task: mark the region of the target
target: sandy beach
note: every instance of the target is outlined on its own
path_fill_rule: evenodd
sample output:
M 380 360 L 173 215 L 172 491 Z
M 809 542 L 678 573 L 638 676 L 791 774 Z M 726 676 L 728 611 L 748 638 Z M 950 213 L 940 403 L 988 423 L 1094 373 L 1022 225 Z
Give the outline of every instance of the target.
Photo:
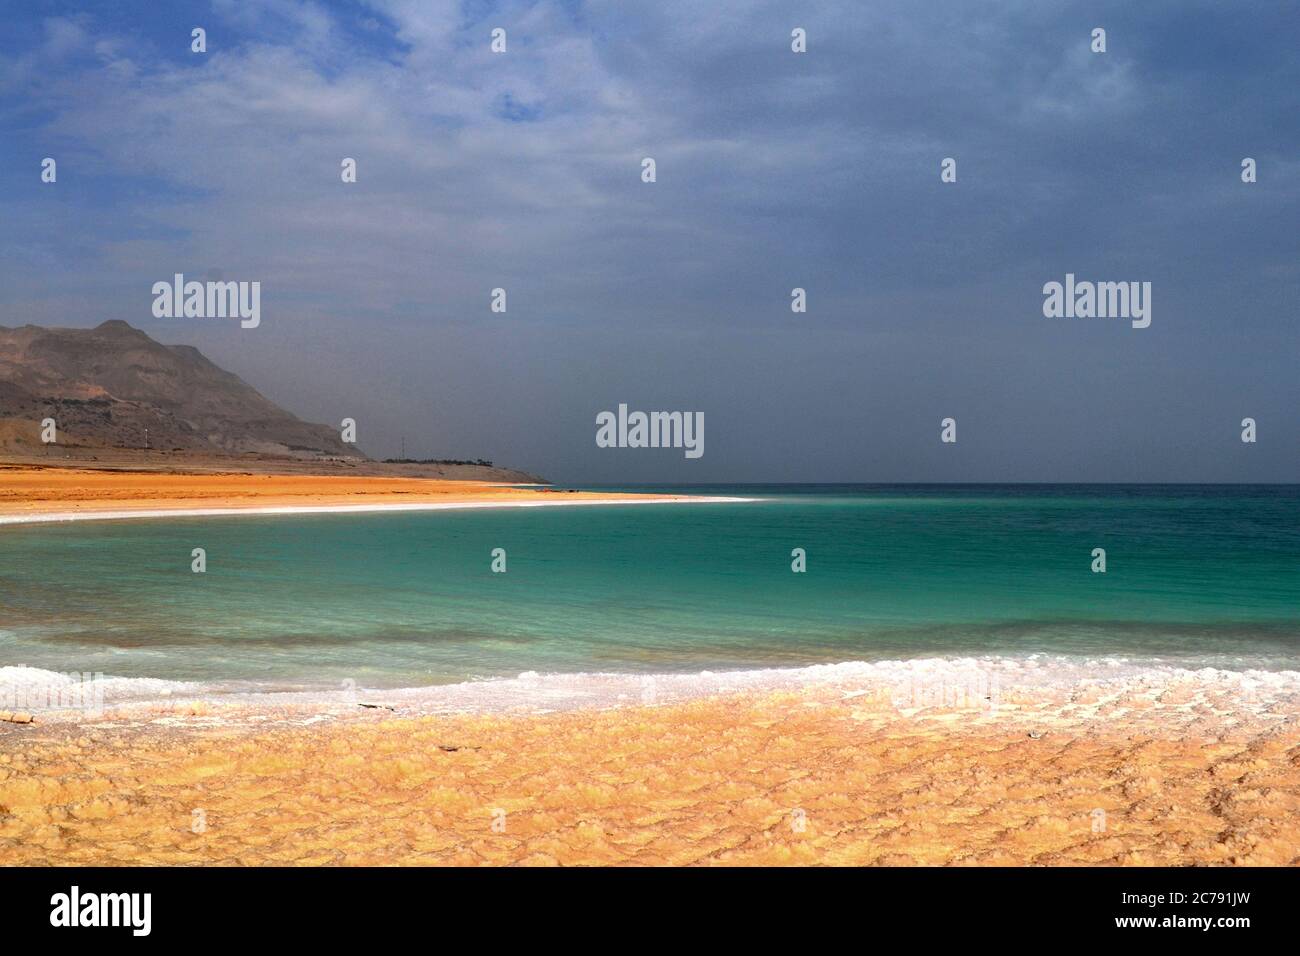
M 1243 680 L 1221 673 L 1207 679 L 1190 674 L 1047 692 L 1009 689 L 993 711 L 951 700 L 911 706 L 881 686 L 839 678 L 778 690 L 719 693 L 653 706 L 588 707 L 552 713 L 471 713 L 409 716 L 384 709 L 322 703 L 275 711 L 200 701 L 130 708 L 92 720 L 0 724 L 0 862 L 8 864 L 626 864 L 641 865 L 932 864 L 1271 865 L 1300 863 L 1300 734 L 1294 716 L 1294 689 L 1242 717 Z
M 628 503 L 707 500 L 679 495 L 622 495 L 554 489 L 548 486 L 522 487 L 492 482 L 390 477 L 249 473 L 173 473 L 0 465 L 0 524 L 99 518 L 153 517 L 182 514 L 207 516 L 241 512 L 266 514 L 327 513 L 332 511 L 431 510 L 446 508 L 532 506 L 569 504 Z

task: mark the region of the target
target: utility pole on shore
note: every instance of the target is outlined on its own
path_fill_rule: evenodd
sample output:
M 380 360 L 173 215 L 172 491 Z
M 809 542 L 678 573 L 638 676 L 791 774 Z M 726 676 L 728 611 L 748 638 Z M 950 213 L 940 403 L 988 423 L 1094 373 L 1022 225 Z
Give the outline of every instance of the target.
M 400 446 L 401 450 L 399 456 L 399 460 L 405 460 L 405 447 L 404 434 L 400 440 Z

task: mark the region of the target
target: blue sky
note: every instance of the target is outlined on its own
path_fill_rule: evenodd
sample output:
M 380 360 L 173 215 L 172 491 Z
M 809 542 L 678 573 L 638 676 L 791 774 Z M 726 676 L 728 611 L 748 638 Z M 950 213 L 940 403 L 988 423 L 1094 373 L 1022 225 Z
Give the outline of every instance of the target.
M 480 3 L 227 1 L 220 3 L 13 4 L 0 35 L 0 323 L 87 326 L 120 317 L 163 341 L 191 343 L 297 413 L 320 422 L 356 417 L 366 451 L 454 457 L 491 457 L 566 481 L 887 480 L 1297 480 L 1300 462 L 1297 291 L 1300 286 L 1299 19 L 1288 5 L 1192 3 Z M 218 320 L 152 318 L 150 286 L 174 274 L 261 281 L 264 319 L 256 331 Z M 706 455 L 595 448 L 595 413 L 618 405 L 705 412 Z M 1153 324 L 1044 318 L 1041 287 L 1065 276 L 1153 283 Z M 958 418 L 958 444 L 940 445 L 939 419 Z M 1258 419 L 1259 444 L 1239 442 L 1241 418 Z M 790 313 L 792 287 L 808 289 L 809 312 Z M 358 159 L 358 183 L 340 183 L 342 157 Z M 488 311 L 492 288 L 508 289 L 508 313 Z M 192 27 L 207 29 L 208 53 L 189 52 Z M 44 156 L 58 159 L 58 183 L 39 182 Z M 939 182 L 942 158 L 958 160 L 958 182 Z M 789 51 L 794 26 L 808 30 L 808 53 Z M 1240 161 L 1257 159 L 1259 182 L 1241 183 Z M 640 182 L 642 157 L 656 158 L 658 182 Z M 1089 51 L 1092 28 L 1107 29 L 1107 53 Z M 507 30 L 507 53 L 489 51 L 492 28 Z

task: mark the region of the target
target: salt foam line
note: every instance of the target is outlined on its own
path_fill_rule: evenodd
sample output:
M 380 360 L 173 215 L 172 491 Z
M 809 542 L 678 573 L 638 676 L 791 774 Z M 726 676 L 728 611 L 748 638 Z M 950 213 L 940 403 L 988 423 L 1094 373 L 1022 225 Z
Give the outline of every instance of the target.
M 121 510 L 117 511 L 74 511 L 0 515 L 0 525 L 27 524 L 76 521 L 187 517 L 217 517 L 247 515 L 285 515 L 365 513 L 546 507 L 551 506 L 739 503 L 759 500 L 750 498 L 715 496 L 692 496 L 667 498 L 589 499 L 566 500 L 402 503 L 344 505 L 268 506 L 215 508 Z

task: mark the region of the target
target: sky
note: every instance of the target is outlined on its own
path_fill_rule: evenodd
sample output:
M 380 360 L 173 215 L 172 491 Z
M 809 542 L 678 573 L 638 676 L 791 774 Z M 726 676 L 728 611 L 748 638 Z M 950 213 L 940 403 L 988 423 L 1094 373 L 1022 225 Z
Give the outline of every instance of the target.
M 188 343 L 308 421 L 356 420 L 359 447 L 371 455 L 484 458 L 567 483 L 878 481 L 1300 481 L 1300 16 L 1290 3 L 838 2 L 508 2 L 228 0 L 90 5 L 9 1 L 0 26 L 0 325 L 90 326 L 120 318 L 166 343 Z M 154 318 L 152 286 L 180 272 L 189 279 L 261 282 L 261 325 L 250 330 L 227 318 Z M 634 410 L 704 413 L 704 451 L 596 447 L 596 415 L 624 403 Z M 1043 286 L 1069 274 L 1081 281 L 1151 282 L 1151 320 L 1045 317 Z M 791 311 L 791 289 L 806 289 L 807 312 Z M 43 158 L 57 160 L 57 181 L 41 182 Z M 193 28 L 206 30 L 206 53 L 191 52 Z M 357 182 L 342 182 L 343 158 L 356 159 Z M 1240 440 L 1245 417 L 1257 421 L 1257 442 Z M 942 419 L 956 420 L 956 442 L 941 442 Z M 506 312 L 490 310 L 494 288 L 506 289 Z M 806 53 L 792 52 L 793 29 L 806 30 Z M 1255 159 L 1257 182 L 1241 181 L 1245 157 Z M 493 29 L 505 29 L 506 52 L 491 51 Z M 941 180 L 944 159 L 956 160 L 956 182 Z M 1094 29 L 1105 29 L 1106 52 L 1092 51 Z M 644 158 L 655 159 L 655 182 L 642 181 Z

